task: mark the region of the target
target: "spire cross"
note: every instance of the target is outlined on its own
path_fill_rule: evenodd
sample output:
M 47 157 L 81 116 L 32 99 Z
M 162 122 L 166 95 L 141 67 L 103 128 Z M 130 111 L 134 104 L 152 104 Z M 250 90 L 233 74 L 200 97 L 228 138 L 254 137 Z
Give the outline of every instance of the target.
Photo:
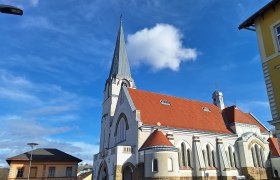
M 216 90 L 218 90 L 218 86 L 216 82 L 214 82 L 214 87 L 215 85 Z

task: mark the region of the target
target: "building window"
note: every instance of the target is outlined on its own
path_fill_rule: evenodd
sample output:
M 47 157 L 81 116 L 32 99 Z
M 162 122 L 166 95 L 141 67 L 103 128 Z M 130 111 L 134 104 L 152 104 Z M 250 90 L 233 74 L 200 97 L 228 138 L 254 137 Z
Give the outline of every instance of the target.
M 184 143 L 181 143 L 181 160 L 182 164 L 181 162 L 182 166 L 184 166 L 185 168 L 186 164 L 186 148 Z
M 31 167 L 30 172 L 30 176 L 31 178 L 35 178 L 37 174 L 37 167 Z
M 55 177 L 55 167 L 49 167 L 48 176 L 49 177 Z
M 264 165 L 265 163 L 264 158 L 264 154 L 263 150 L 264 151 L 261 147 L 256 144 L 255 145 L 251 147 L 251 152 L 254 165 L 254 167 L 263 167 L 261 168 L 265 167 Z
M 187 151 L 187 166 L 189 167 L 193 166 L 191 164 L 191 152 L 189 148 Z
M 72 175 L 72 167 L 67 167 L 66 170 L 66 177 L 71 177 Z
M 217 167 L 216 161 L 216 157 L 215 152 L 216 151 L 212 150 L 212 157 L 213 167 Z
M 169 172 L 173 171 L 173 160 L 170 158 L 168 158 L 168 170 Z
M 251 151 L 253 161 L 254 167 L 258 167 L 257 163 L 256 156 L 255 148 L 253 147 L 252 146 Z
M 122 118 L 119 123 L 118 125 L 117 134 L 117 143 L 125 140 L 126 138 L 126 123 L 124 118 Z
M 15 177 L 23 177 L 24 172 L 24 168 L 18 168 L 17 171 L 17 176 Z
M 264 167 L 263 164 L 263 160 L 260 147 L 256 144 L 255 145 L 256 155 L 257 157 L 258 167 Z
M 152 164 L 152 171 L 154 172 L 158 172 L 158 160 L 157 159 L 153 159 Z
M 280 51 L 280 24 L 279 24 L 275 27 L 276 39 L 278 47 L 278 51 Z
M 235 153 L 233 151 L 233 157 L 234 163 L 234 167 L 237 168 L 237 164 L 236 157 Z
M 229 154 L 230 166 L 232 168 L 236 168 L 235 163 L 234 154 L 232 149 L 233 148 L 229 146 L 228 149 Z
M 207 166 L 209 167 L 213 167 L 213 161 L 212 163 L 211 153 L 210 146 L 208 145 L 206 146 L 207 156 L 207 163 L 208 161 Z

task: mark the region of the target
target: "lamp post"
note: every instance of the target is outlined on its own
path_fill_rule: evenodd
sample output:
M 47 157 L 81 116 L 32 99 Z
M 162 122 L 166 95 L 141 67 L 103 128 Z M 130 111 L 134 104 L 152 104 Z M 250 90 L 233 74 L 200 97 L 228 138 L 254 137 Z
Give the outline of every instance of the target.
M 14 6 L 6 5 L 0 5 L 0 12 L 3 13 L 18 15 L 21 15 L 19 16 L 23 15 L 23 10 L 22 10 L 19 8 Z
M 31 148 L 32 149 L 31 152 L 29 164 L 28 178 L 28 180 L 29 180 L 30 176 L 30 173 L 32 161 L 33 150 L 34 146 L 39 145 L 36 143 L 28 143 L 27 146 L 28 144 Z

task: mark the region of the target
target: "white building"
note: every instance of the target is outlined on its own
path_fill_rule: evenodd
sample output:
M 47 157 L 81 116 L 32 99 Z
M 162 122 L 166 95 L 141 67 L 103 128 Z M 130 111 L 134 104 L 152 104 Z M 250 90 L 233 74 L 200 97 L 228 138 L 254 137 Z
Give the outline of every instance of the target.
M 222 92 L 216 91 L 212 94 L 213 104 L 155 93 L 136 89 L 135 83 L 131 75 L 126 51 L 122 23 L 119 30 L 110 73 L 105 85 L 100 142 L 100 152 L 94 156 L 94 172 L 93 179 L 111 180 L 116 179 L 209 179 L 231 179 L 242 175 L 248 178 L 261 179 L 268 179 L 271 173 L 269 140 L 273 139 L 268 129 L 263 125 L 251 114 L 243 112 L 235 106 L 228 107 L 224 105 Z M 276 146 L 272 142 L 271 146 Z

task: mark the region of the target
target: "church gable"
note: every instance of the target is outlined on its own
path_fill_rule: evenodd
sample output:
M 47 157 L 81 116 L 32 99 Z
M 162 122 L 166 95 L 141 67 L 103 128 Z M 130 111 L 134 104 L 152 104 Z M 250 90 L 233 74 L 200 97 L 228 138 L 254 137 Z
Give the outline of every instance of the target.
M 118 144 L 127 145 L 134 145 L 136 144 L 137 134 L 137 123 L 135 120 L 136 115 L 135 114 L 135 107 L 130 99 L 130 98 L 127 92 L 126 94 L 127 89 L 126 87 L 122 87 L 120 93 L 116 107 L 116 110 L 114 115 L 112 119 L 111 130 L 110 143 L 110 147 L 112 147 Z

